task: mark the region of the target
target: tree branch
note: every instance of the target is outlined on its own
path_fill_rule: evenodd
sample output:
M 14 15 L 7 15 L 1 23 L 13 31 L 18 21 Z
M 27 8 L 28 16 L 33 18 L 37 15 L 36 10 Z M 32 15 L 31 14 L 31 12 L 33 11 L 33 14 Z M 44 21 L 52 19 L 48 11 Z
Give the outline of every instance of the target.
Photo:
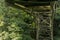
M 14 4 L 18 6 L 26 12 L 31 14 L 32 10 L 33 9 L 30 9 L 22 5 L 16 3 Z

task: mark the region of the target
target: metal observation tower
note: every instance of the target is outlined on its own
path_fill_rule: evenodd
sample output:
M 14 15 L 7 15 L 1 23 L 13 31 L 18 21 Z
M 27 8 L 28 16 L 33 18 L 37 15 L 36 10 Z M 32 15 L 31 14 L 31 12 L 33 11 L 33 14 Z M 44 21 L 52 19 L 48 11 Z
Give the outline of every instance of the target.
M 37 31 L 36 34 L 36 40 L 53 40 L 53 23 L 55 10 L 56 8 L 55 9 L 56 4 L 56 0 L 39 0 L 33 1 L 35 0 L 31 1 L 33 0 L 29 1 L 31 0 L 26 1 L 24 0 L 17 2 L 19 1 L 14 1 L 14 4 L 12 0 L 9 1 L 6 2 L 8 2 L 12 1 L 12 4 L 16 5 L 22 8 L 23 9 L 25 9 L 25 11 L 35 16 L 35 21 L 37 30 L 35 31 Z

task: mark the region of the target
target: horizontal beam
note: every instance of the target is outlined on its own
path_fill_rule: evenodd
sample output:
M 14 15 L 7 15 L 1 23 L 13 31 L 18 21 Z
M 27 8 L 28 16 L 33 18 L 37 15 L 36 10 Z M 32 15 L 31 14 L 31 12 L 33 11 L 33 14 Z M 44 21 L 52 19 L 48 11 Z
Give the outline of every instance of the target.
M 39 10 L 41 11 L 36 11 L 38 10 L 31 9 L 22 5 L 15 3 L 15 5 L 21 8 L 26 11 L 26 12 L 31 13 L 32 10 L 33 10 L 33 14 L 34 13 L 50 13 L 51 9 L 44 10 L 44 8 L 42 9 Z M 42 7 L 43 7 L 43 6 L 42 5 Z M 35 8 L 35 7 L 34 6 L 34 8 Z M 40 8 L 41 8 L 41 7 L 40 6 Z M 50 7 L 49 6 L 49 8 L 50 8 Z

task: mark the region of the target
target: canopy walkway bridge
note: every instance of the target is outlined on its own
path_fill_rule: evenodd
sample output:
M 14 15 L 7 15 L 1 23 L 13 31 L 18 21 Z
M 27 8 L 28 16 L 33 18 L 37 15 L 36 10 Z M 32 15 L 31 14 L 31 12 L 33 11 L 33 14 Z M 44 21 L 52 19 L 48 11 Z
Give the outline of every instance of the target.
M 57 1 L 38 1 L 40 2 L 36 1 L 21 1 L 19 2 L 15 2 L 16 4 L 15 5 L 19 6 L 19 4 L 21 4 L 20 7 L 25 9 L 25 11 L 34 15 L 35 15 L 35 19 L 36 17 L 35 21 L 37 30 L 35 31 L 37 31 L 36 34 L 36 40 L 53 40 L 53 23 L 55 10 L 56 8 L 55 9 L 56 4 L 54 3 Z M 22 5 L 23 5 L 23 6 L 22 7 Z M 30 8 L 30 9 L 29 10 L 29 8 Z M 31 12 L 31 10 L 32 10 L 32 11 Z

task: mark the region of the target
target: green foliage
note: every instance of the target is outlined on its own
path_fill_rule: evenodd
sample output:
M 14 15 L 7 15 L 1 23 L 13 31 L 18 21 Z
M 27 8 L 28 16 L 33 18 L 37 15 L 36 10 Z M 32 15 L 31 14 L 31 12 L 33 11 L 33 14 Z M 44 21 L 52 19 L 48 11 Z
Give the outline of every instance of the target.
M 33 23 L 33 16 L 30 15 L 23 11 L 23 10 L 9 6 L 7 7 L 5 4 L 5 0 L 1 0 L 3 1 L 0 0 L 0 36 L 0 40 L 34 40 L 31 36 L 30 32 L 31 32 L 32 27 L 30 26 L 34 25 L 32 26 L 36 25 Z
M 56 12 L 54 22 L 54 40 L 60 40 L 60 4 L 59 6 L 60 1 L 58 4 L 59 7 L 56 8 Z

